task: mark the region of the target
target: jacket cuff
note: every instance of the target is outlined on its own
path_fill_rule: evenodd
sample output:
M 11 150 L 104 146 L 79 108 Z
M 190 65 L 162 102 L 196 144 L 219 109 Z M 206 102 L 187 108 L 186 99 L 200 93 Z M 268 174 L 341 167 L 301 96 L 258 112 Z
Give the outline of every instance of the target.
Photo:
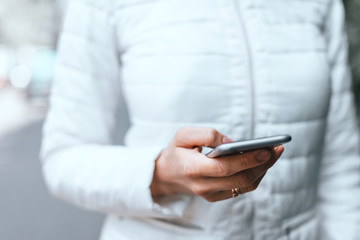
M 124 194 L 128 193 L 128 197 L 125 197 L 128 206 L 132 206 L 132 209 L 142 212 L 142 216 L 146 215 L 147 216 L 165 218 L 178 218 L 182 216 L 192 197 L 184 194 L 152 198 L 150 187 L 151 185 L 155 168 L 155 162 L 159 155 L 163 147 L 150 147 L 139 150 L 134 149 L 131 155 L 134 159 L 145 159 L 139 165 L 134 160 L 130 170 L 129 168 L 129 173 L 134 176 L 125 178 L 128 183 L 121 186 L 124 186 L 123 193 Z
M 155 162 L 163 147 L 130 148 L 132 147 L 116 146 L 81 145 L 63 149 L 47 155 L 44 160 L 43 171 L 47 184 L 52 193 L 60 198 L 73 203 L 81 207 L 91 210 L 99 211 L 119 216 L 140 217 L 175 218 L 182 216 L 190 199 L 190 196 L 177 196 L 165 197 L 160 201 L 156 201 L 152 198 L 150 188 L 155 167 Z

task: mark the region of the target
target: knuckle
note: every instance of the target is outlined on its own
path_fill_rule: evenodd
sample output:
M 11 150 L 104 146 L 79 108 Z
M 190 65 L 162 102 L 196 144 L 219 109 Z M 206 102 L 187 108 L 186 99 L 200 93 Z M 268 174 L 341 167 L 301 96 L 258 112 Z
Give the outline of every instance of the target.
M 244 169 L 246 169 L 254 166 L 251 165 L 253 165 L 251 161 L 251 159 L 249 155 L 245 153 L 241 153 L 243 154 L 237 154 L 236 159 L 238 163 L 241 163 L 241 167 Z
M 251 186 L 253 182 L 253 179 L 249 177 L 246 177 L 244 182 L 246 186 Z
M 189 179 L 194 178 L 198 176 L 197 170 L 196 172 L 193 167 L 189 166 L 184 166 L 183 171 L 185 173 L 183 173 L 186 178 L 191 178 Z
M 200 196 L 205 198 L 207 193 L 207 192 L 206 188 L 201 185 L 197 184 L 195 184 L 192 186 L 192 190 L 195 195 Z
M 241 175 L 236 178 L 238 186 L 241 187 L 246 187 L 252 184 L 252 182 L 249 177 L 243 174 Z
M 232 174 L 232 171 L 229 166 L 225 161 L 219 161 L 221 160 L 217 161 L 217 165 L 216 167 L 217 171 L 216 171 L 218 176 L 228 176 Z
M 218 133 L 215 129 L 211 128 L 209 128 L 207 132 L 207 138 L 208 142 L 215 142 L 217 138 L 218 134 Z
M 211 127 L 209 132 L 212 137 L 216 137 L 218 132 L 217 131 L 216 129 L 212 128 Z
M 235 186 L 240 187 L 244 187 L 245 183 L 244 185 L 243 177 L 242 176 L 238 176 L 237 178 L 236 176 L 236 181 Z

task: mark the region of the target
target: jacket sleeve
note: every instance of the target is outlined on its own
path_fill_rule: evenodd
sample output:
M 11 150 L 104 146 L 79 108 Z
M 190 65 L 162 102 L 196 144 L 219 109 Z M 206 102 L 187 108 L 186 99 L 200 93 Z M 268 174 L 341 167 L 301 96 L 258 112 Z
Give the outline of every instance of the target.
M 152 180 L 154 169 L 154 163 L 163 146 L 145 146 L 133 148 L 113 145 L 112 138 L 116 123 L 116 117 L 121 95 L 120 82 L 120 65 L 115 38 L 115 26 L 111 20 L 112 15 L 105 4 L 90 3 L 84 0 L 77 0 L 70 3 L 65 19 L 64 28 L 59 41 L 57 64 L 50 102 L 50 107 L 44 127 L 42 151 L 43 173 L 47 184 L 52 193 L 57 196 L 84 208 L 116 215 L 168 218 L 182 216 L 186 203 L 180 200 L 161 205 L 153 201 L 149 187 Z
M 348 46 L 344 26 L 344 10 L 341 0 L 332 0 L 325 28 L 325 32 L 328 46 L 328 53 L 331 70 L 332 94 L 328 116 L 324 150 L 320 176 L 319 197 L 321 216 L 322 239 L 326 240 L 339 239 L 337 240 L 345 239 L 349 240 L 360 239 L 359 228 L 360 230 L 360 162 L 359 149 L 360 145 L 354 105 L 354 100 L 351 88 L 351 77 L 347 62 L 347 50 Z

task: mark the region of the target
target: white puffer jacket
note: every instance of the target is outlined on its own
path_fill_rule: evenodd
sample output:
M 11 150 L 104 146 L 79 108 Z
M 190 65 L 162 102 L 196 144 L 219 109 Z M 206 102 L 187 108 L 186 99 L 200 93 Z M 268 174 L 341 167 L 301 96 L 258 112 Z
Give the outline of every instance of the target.
M 51 191 L 56 195 L 85 208 L 109 213 L 102 235 L 102 240 L 131 239 L 214 239 L 271 240 L 275 239 L 328 240 L 349 240 L 360 239 L 360 195 L 359 140 L 347 66 L 347 46 L 343 25 L 343 8 L 340 0 L 88 0 L 77 0 L 70 4 L 60 42 L 58 61 L 50 108 L 44 129 L 43 158 L 44 175 Z M 210 204 L 201 198 L 182 195 L 153 200 L 149 190 L 156 157 L 172 138 L 177 129 L 186 125 L 213 127 L 233 139 L 238 140 L 284 133 L 292 135 L 293 141 L 285 146 L 285 154 L 267 174 L 257 190 L 237 198 Z M 131 126 L 126 135 L 124 146 L 113 145 L 114 130 L 119 122 L 117 114 L 122 98 L 126 100 Z

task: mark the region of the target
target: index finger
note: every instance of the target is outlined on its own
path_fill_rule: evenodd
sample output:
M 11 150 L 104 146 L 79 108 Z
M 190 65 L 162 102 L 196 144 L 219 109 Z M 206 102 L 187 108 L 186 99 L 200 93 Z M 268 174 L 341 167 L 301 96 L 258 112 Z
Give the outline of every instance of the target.
M 269 161 L 272 159 L 276 161 L 280 156 L 283 150 L 283 146 L 279 146 L 278 150 L 270 149 L 262 149 L 250 151 L 238 154 L 225 156 L 220 158 L 209 158 L 204 156 L 207 160 L 206 168 L 204 168 L 202 174 L 208 177 L 223 177 L 230 176 L 238 172 L 253 168 Z

